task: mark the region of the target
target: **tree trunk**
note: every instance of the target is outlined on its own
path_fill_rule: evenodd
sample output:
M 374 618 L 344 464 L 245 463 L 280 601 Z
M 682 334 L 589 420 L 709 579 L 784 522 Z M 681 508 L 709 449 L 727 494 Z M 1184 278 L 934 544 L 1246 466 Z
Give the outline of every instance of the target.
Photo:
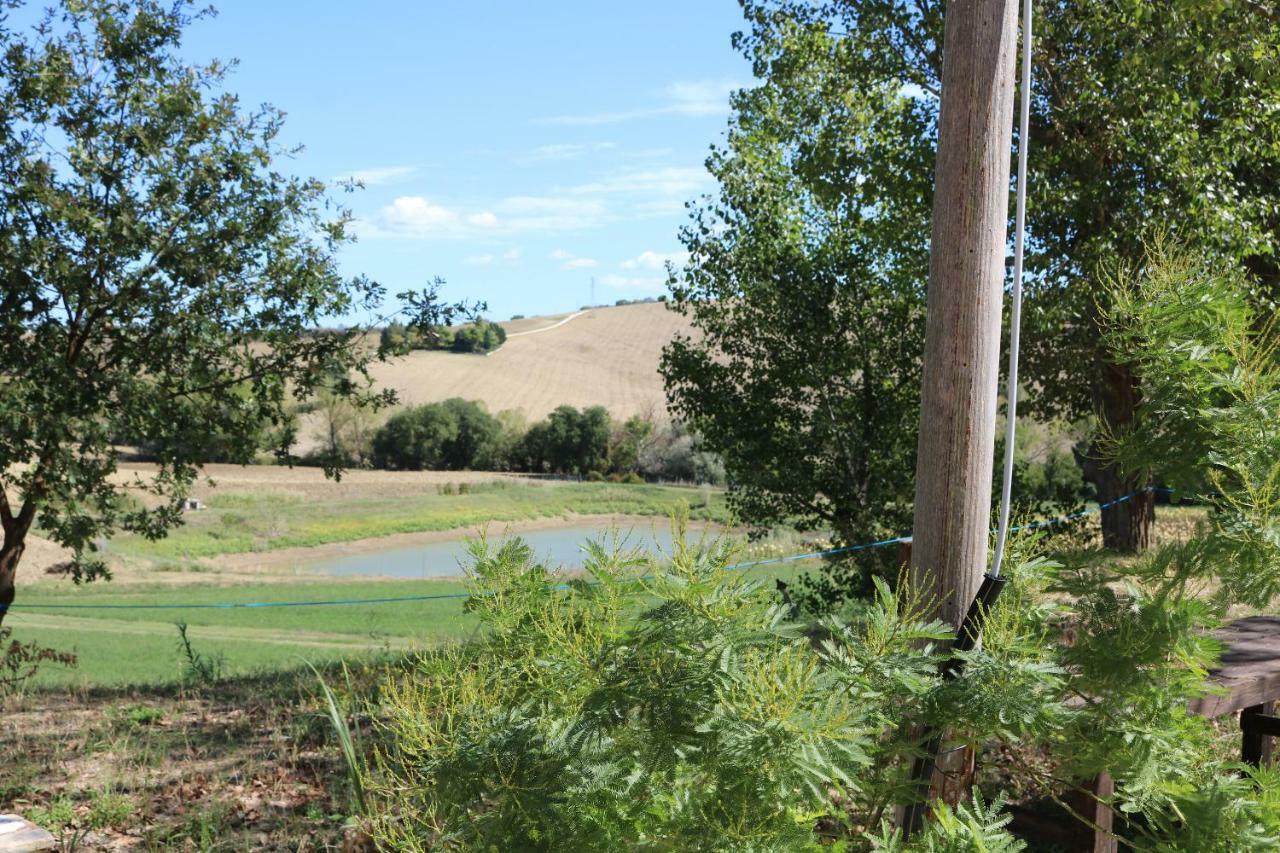
M 16 572 L 25 547 L 25 530 L 20 533 L 15 532 L 6 532 L 3 544 L 0 548 L 0 625 L 2 625 L 9 608 L 15 599 L 15 588 Z
M 1137 494 L 1125 501 L 1102 509 L 1101 520 L 1104 547 L 1125 553 L 1141 552 L 1151 545 L 1151 528 L 1154 517 L 1154 496 L 1150 491 Z M 1127 367 L 1107 363 L 1102 365 L 1095 390 L 1100 417 L 1112 428 L 1123 429 L 1132 424 L 1139 395 L 1137 379 Z M 1114 464 L 1096 458 L 1097 446 L 1091 452 L 1096 461 L 1091 467 L 1099 502 L 1105 504 L 1135 493 L 1149 485 L 1144 474 L 1125 474 Z
M 917 591 L 933 604 L 933 614 L 958 627 L 978 587 L 988 551 L 1002 305 L 1009 195 L 1017 18 L 1014 0 L 951 0 L 946 9 L 938 147 L 926 323 L 912 555 L 912 579 Z

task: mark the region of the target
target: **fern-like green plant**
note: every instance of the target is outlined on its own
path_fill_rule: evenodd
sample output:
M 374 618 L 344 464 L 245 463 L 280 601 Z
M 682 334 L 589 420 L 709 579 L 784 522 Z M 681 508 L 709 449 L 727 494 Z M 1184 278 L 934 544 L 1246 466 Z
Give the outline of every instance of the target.
M 472 543 L 470 609 L 482 623 L 474 641 L 423 656 L 409 675 L 391 678 L 381 692 L 379 746 L 364 778 L 374 833 L 385 849 L 1016 851 L 1023 847 L 1010 831 L 1004 790 L 1067 802 L 1092 777 L 1106 771 L 1117 783 L 1107 802 L 1121 814 L 1116 831 L 1136 850 L 1280 850 L 1280 774 L 1242 771 L 1207 721 L 1188 713 L 1188 701 L 1203 694 L 1219 648 L 1208 634 L 1237 602 L 1263 606 L 1280 591 L 1280 380 L 1272 324 L 1252 315 L 1240 280 L 1194 261 L 1154 254 L 1145 270 L 1116 280 L 1108 344 L 1142 376 L 1144 396 L 1133 432 L 1112 432 L 1108 443 L 1122 463 L 1209 484 L 1210 521 L 1197 536 L 1138 559 L 1047 559 L 1043 537 L 1027 532 L 1010 541 L 1008 588 L 985 622 L 983 640 L 955 679 L 940 676 L 954 636 L 951 626 L 931 621 L 909 584 L 876 582 L 873 600 L 808 625 L 758 577 L 729 571 L 735 551 L 728 541 L 688 539 L 678 526 L 672 554 L 660 562 L 616 542 L 589 544 L 586 577 L 566 577 L 540 563 L 521 540 Z M 945 747 L 969 745 L 982 751 L 987 790 L 958 805 L 933 804 L 922 831 L 907 840 L 893 824 L 894 815 L 918 793 L 909 772 L 928 731 L 945 731 Z

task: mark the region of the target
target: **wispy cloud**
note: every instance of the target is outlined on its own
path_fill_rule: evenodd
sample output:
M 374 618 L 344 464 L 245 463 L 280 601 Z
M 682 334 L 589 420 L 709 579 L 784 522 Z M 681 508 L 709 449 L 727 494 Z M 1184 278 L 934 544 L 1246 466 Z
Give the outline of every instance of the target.
M 534 161 L 565 161 L 578 159 L 592 153 L 609 150 L 616 148 L 616 143 L 610 142 L 594 142 L 592 143 L 563 143 L 542 145 L 532 150 L 526 159 Z
M 537 120 L 543 124 L 573 126 L 585 126 L 609 124 L 665 116 L 703 117 L 723 115 L 728 112 L 730 92 L 742 87 L 736 81 L 729 79 L 674 82 L 662 90 L 660 103 L 653 106 L 617 111 L 552 116 Z
M 490 254 L 484 254 L 482 255 L 475 255 L 464 257 L 462 262 L 472 265 L 491 265 L 495 259 L 494 255 Z
M 621 269 L 634 270 L 664 270 L 668 262 L 680 267 L 687 262 L 690 254 L 686 251 L 678 251 L 663 253 L 647 250 L 636 257 L 623 261 L 620 265 Z
M 549 257 L 553 260 L 561 262 L 559 267 L 564 270 L 593 268 L 597 266 L 597 261 L 591 258 L 579 257 L 563 249 L 556 249 L 550 253 Z
M 703 167 L 682 167 L 669 166 L 649 169 L 627 169 L 593 182 L 578 185 L 569 190 L 574 195 L 629 194 L 649 196 L 673 196 L 688 197 L 711 185 L 713 179 Z
M 367 186 L 386 184 L 415 173 L 417 168 L 413 166 L 394 166 L 388 167 L 357 170 L 345 175 L 334 176 L 331 180 L 332 182 L 355 181 Z
M 608 208 L 600 199 L 551 195 L 547 196 L 513 196 L 501 199 L 484 209 L 469 212 L 434 202 L 423 196 L 400 196 L 373 216 L 357 223 L 357 233 L 363 237 L 424 239 L 433 238 L 459 239 L 530 232 L 551 232 L 581 230 L 599 226 L 608 216 Z
M 587 229 L 600 225 L 608 213 L 606 205 L 600 200 L 549 195 L 545 196 L 512 196 L 499 201 L 494 207 L 504 228 L 511 231 L 562 231 Z

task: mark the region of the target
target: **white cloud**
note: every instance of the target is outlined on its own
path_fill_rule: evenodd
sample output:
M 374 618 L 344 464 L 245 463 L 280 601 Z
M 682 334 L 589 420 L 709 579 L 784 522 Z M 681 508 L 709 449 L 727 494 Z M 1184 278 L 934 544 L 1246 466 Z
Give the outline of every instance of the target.
M 463 259 L 464 263 L 475 265 L 489 265 L 493 263 L 495 257 L 491 254 L 485 254 L 481 255 L 476 255 L 468 256 Z
M 520 248 L 514 247 L 502 253 L 502 258 L 507 261 L 513 261 L 517 260 L 522 256 L 522 252 Z
M 528 159 L 538 161 L 559 161 L 577 159 L 591 153 L 615 148 L 617 143 L 609 142 L 595 142 L 593 143 L 564 143 L 543 145 L 536 148 L 529 154 Z
M 467 221 L 473 225 L 484 228 L 491 228 L 496 227 L 499 223 L 497 216 L 493 213 L 488 211 L 478 213 L 467 216 Z
M 679 198 L 664 199 L 642 202 L 635 205 L 633 209 L 638 218 L 670 217 L 682 214 L 685 210 L 687 201 Z
M 598 226 L 607 216 L 607 207 L 599 200 L 554 196 L 512 196 L 502 200 L 493 206 L 501 216 L 504 231 L 560 231 L 579 230 Z
M 572 269 L 594 268 L 598 264 L 595 259 L 579 257 L 561 248 L 557 248 L 548 255 L 550 259 L 561 262 L 560 268 L 565 270 Z
M 397 198 L 380 212 L 378 226 L 382 229 L 405 236 L 429 236 L 456 231 L 459 217 L 457 213 L 442 206 L 431 203 L 426 198 L 419 196 L 403 196 Z
M 637 257 L 624 261 L 620 264 L 621 268 L 631 270 L 639 269 L 652 270 L 664 270 L 668 261 L 678 266 L 682 266 L 689 259 L 689 254 L 686 250 L 668 253 L 662 253 L 646 250 Z
M 332 177 L 331 181 L 335 183 L 345 181 L 356 181 L 367 186 L 371 186 L 389 183 L 397 179 L 413 174 L 417 168 L 413 166 L 392 166 L 394 167 L 373 168 L 354 171 L 347 175 Z
M 735 80 L 723 78 L 714 80 L 675 82 L 665 87 L 661 92 L 662 103 L 656 106 L 629 110 L 553 116 L 539 120 L 542 124 L 589 126 L 629 121 L 671 115 L 701 117 L 723 115 L 729 111 L 729 93 L 741 87 Z
M 644 276 L 632 277 L 614 274 L 610 274 L 600 277 L 600 282 L 608 287 L 620 289 L 661 289 L 666 283 L 665 278 Z
M 502 199 L 480 211 L 468 213 L 438 204 L 422 196 L 400 196 L 373 216 L 353 224 L 359 237 L 403 238 L 450 238 L 455 239 L 532 232 L 574 231 L 599 226 L 607 217 L 607 207 L 599 199 L 552 196 L 514 196 Z M 511 260 L 520 256 L 516 249 Z
M 670 110 L 677 114 L 693 116 L 720 115 L 728 111 L 730 93 L 742 87 L 734 80 L 724 78 L 717 80 L 686 82 L 676 82 L 666 87 L 665 93 L 671 102 Z
M 623 194 L 673 196 L 688 197 L 713 183 L 709 174 L 703 167 L 681 167 L 669 166 L 659 168 L 622 171 L 598 181 L 572 187 L 571 192 L 576 195 Z

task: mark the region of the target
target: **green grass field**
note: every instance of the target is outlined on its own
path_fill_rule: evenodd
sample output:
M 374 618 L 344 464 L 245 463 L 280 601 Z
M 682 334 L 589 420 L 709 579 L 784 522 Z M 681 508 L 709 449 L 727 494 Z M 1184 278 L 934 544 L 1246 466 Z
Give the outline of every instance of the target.
M 211 497 L 208 511 L 188 514 L 187 523 L 156 542 L 136 536 L 120 536 L 111 541 L 110 551 L 121 556 L 157 560 L 181 560 L 346 542 L 401 533 L 448 530 L 486 524 L 559 517 L 567 514 L 664 516 L 686 510 L 690 519 L 726 523 L 731 519 L 723 491 L 664 486 L 599 483 L 552 484 L 499 482 L 479 485 L 467 494 L 410 494 L 392 497 L 366 497 L 359 500 L 315 500 L 284 492 L 224 493 Z
M 183 674 L 185 657 L 180 650 L 176 622 L 186 622 L 196 652 L 222 661 L 227 677 L 383 652 L 419 649 L 464 639 L 478 628 L 476 620 L 464 611 L 464 597 L 391 603 L 220 609 L 193 607 L 188 605 L 316 601 L 462 594 L 465 585 L 449 581 L 382 581 L 354 580 L 229 586 L 195 585 L 179 587 L 90 585 L 69 593 L 35 585 L 25 591 L 4 624 L 14 629 L 14 639 L 76 653 L 79 663 L 73 670 L 45 666 L 34 681 L 37 686 L 100 686 L 155 685 L 177 682 Z M 794 577 L 803 567 L 790 563 L 748 570 L 762 577 Z M 34 608 L 30 605 L 150 605 L 147 609 L 83 609 L 75 607 Z

